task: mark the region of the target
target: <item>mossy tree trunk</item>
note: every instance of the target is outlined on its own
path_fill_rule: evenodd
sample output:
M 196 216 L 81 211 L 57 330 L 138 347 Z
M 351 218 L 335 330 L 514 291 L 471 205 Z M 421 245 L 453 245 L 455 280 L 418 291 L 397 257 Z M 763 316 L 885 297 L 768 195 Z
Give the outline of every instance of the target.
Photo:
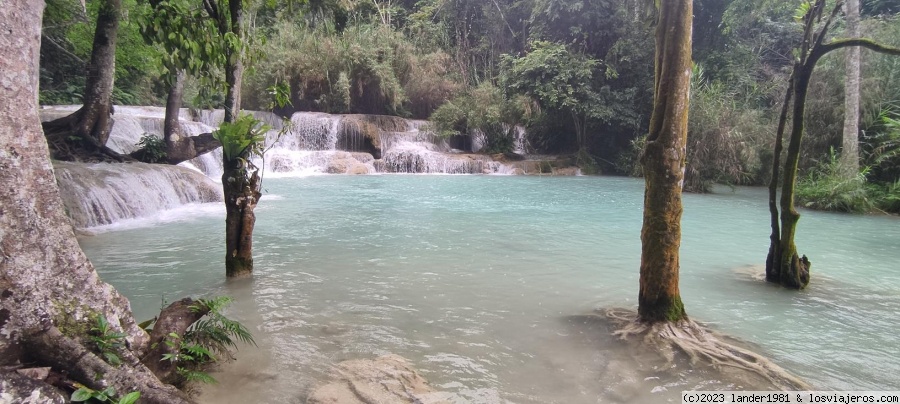
M 690 97 L 692 16 L 692 0 L 662 0 L 659 4 L 659 20 L 656 33 L 655 76 L 655 93 L 653 110 L 647 144 L 641 161 L 645 178 L 644 218 L 641 235 L 642 247 L 640 271 L 639 315 L 642 322 L 677 321 L 687 318 L 679 293 L 679 252 L 681 236 L 682 192 L 685 164 L 689 101 Z
M 788 92 L 779 122 L 776 138 L 772 178 L 769 189 L 770 213 L 772 220 L 771 242 L 766 263 L 766 280 L 793 289 L 803 289 L 809 284 L 811 263 L 806 257 L 799 254 L 794 240 L 800 215 L 795 208 L 795 191 L 802 138 L 804 133 L 804 122 L 805 104 L 810 80 L 817 62 L 826 54 L 835 50 L 850 47 L 861 47 L 887 54 L 900 55 L 900 49 L 885 46 L 868 39 L 839 39 L 826 43 L 824 40 L 833 21 L 840 10 L 841 2 L 836 4 L 829 15 L 822 21 L 826 4 L 826 0 L 817 0 L 804 17 L 804 34 L 799 50 L 799 58 L 795 63 L 791 76 Z M 793 99 L 790 136 L 784 166 L 779 204 L 775 206 L 783 134 L 786 129 L 786 113 L 790 100 Z
M 230 160 L 225 159 L 224 172 L 222 178 L 226 208 L 226 276 L 230 278 L 251 276 L 253 269 L 252 242 L 253 231 L 255 224 L 255 217 L 254 210 L 261 196 L 260 187 L 260 179 L 258 173 L 254 168 L 249 174 L 245 161 L 249 161 L 249 156 L 246 152 L 241 158 Z
M 106 147 L 112 124 L 111 116 L 113 112 L 112 97 L 114 82 L 117 32 L 122 11 L 121 0 L 104 0 L 99 9 L 93 42 L 91 58 L 87 69 L 83 105 L 79 110 L 68 116 L 42 124 L 54 158 L 62 160 L 109 159 L 122 160 L 121 156 Z
M 230 278 L 251 276 L 253 271 L 252 238 L 255 221 L 254 210 L 260 198 L 260 178 L 256 169 L 249 163 L 250 159 L 249 151 L 245 150 L 239 158 L 231 159 L 223 155 L 224 172 L 222 178 L 226 208 L 226 276 Z M 225 70 L 227 89 L 225 104 L 225 122 L 234 122 L 238 117 L 241 100 L 241 87 L 243 72 L 243 51 L 241 46 L 228 45 L 226 52 L 226 63 Z M 235 38 L 243 39 L 243 0 L 228 0 L 228 14 L 219 13 L 213 14 L 217 21 L 222 36 L 234 35 Z
M 38 115 L 38 73 L 41 20 L 44 2 L 39 0 L 7 0 L 0 8 L 0 55 L 0 99 L 13 101 L 0 104 L 0 183 L 8 185 L 0 195 L 0 365 L 24 364 L 26 354 L 38 366 L 49 366 L 68 374 L 68 378 L 97 390 L 112 386 L 120 393 L 140 391 L 142 402 L 186 404 L 190 401 L 174 388 L 163 384 L 136 359 L 147 349 L 148 335 L 135 323 L 128 301 L 109 285 L 102 282 L 80 247 L 64 210 L 49 158 L 49 150 Z M 99 315 L 106 317 L 112 330 L 125 334 L 125 347 L 116 352 L 124 363 L 119 366 L 110 365 L 93 351 L 87 334 Z M 15 402 L 29 402 L 35 399 L 27 391 L 18 391 L 22 395 L 10 397 Z M 0 370 L 0 385 L 6 385 L 3 381 L 6 369 Z

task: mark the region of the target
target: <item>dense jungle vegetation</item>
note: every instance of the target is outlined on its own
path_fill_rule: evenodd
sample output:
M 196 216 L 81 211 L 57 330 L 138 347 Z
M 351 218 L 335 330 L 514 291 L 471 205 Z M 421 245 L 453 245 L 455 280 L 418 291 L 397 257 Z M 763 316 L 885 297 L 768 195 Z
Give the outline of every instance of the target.
M 248 14 L 254 58 L 243 84 L 244 109 L 269 109 L 272 85 L 290 83 L 292 107 L 276 111 L 287 114 L 293 110 L 393 115 L 432 120 L 441 135 L 483 133 L 488 153 L 511 151 L 514 125 L 526 127 L 529 153 L 575 154 L 584 171 L 641 175 L 637 162 L 648 124 L 653 94 L 653 5 L 643 0 L 260 0 L 252 2 Z M 769 181 L 775 127 L 802 28 L 794 19 L 800 1 L 764 0 L 696 0 L 694 6 L 694 53 L 686 189 L 707 192 L 713 184 L 762 185 Z M 798 196 L 806 207 L 845 211 L 900 211 L 900 58 L 863 51 L 861 55 L 858 172 L 849 172 L 841 162 L 846 68 L 842 50 L 820 61 L 810 87 Z M 41 52 L 41 104 L 79 104 L 99 1 L 88 1 L 85 10 L 76 1 L 50 0 L 45 13 Z M 141 35 L 152 6 L 143 0 L 123 0 L 124 16 L 119 28 L 114 99 L 118 105 L 164 105 L 167 92 L 164 50 Z M 900 0 L 865 0 L 861 2 L 861 35 L 894 46 L 900 45 Z M 199 77 L 188 78 L 186 103 L 193 108 L 221 107 L 225 94 Z M 837 38 L 846 36 L 844 20 L 830 34 Z M 200 1 L 170 0 L 184 7 L 200 7 Z

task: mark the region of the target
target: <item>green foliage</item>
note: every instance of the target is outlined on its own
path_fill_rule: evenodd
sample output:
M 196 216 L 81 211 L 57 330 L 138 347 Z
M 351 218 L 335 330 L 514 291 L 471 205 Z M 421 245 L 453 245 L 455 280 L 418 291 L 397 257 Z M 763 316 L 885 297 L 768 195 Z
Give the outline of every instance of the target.
M 125 334 L 114 331 L 104 315 L 100 314 L 95 318 L 95 324 L 90 331 L 90 340 L 98 351 L 106 360 L 110 365 L 117 366 L 122 363 L 116 352 L 118 350 L 124 347 L 124 342 Z
M 798 181 L 796 190 L 797 198 L 802 206 L 813 209 L 844 212 L 863 213 L 873 210 L 873 205 L 866 182 L 867 168 L 859 173 L 847 173 L 833 149 L 832 149 L 827 159 L 823 161 L 810 172 L 808 176 Z
M 140 397 L 141 393 L 136 391 L 127 394 L 116 400 L 114 398 L 116 394 L 115 388 L 111 386 L 101 391 L 97 391 L 76 383 L 79 388 L 71 394 L 70 401 L 75 402 L 82 402 L 92 400 L 103 403 L 126 404 L 134 404 Z
M 231 123 L 225 122 L 213 133 L 213 137 L 223 144 L 223 154 L 226 160 L 233 161 L 240 159 L 246 162 L 251 155 L 261 155 L 266 133 L 271 128 L 249 114 L 242 114 L 238 119 Z
M 282 82 L 276 82 L 275 84 L 267 88 L 266 91 L 272 98 L 272 102 L 270 104 L 268 109 L 273 109 L 277 107 L 283 107 L 287 105 L 292 105 L 290 98 L 290 88 L 289 84 Z
M 230 357 L 232 351 L 237 349 L 237 342 L 255 345 L 255 341 L 247 328 L 239 322 L 228 318 L 222 312 L 233 300 L 229 297 L 217 297 L 212 299 L 198 299 L 191 309 L 197 311 L 208 311 L 204 317 L 190 326 L 183 336 L 173 332 L 168 335 L 164 343 L 176 352 L 171 354 L 164 354 L 161 360 L 172 362 L 176 367 L 176 371 L 184 382 L 216 383 L 215 379 L 203 371 L 207 365 L 218 360 L 216 355 Z
M 165 141 L 159 137 L 148 133 L 145 133 L 141 138 L 137 145 L 142 152 L 142 161 L 150 163 L 155 163 L 164 162 L 167 157 Z
M 457 96 L 440 107 L 431 115 L 430 120 L 435 124 L 438 134 L 445 137 L 460 134 L 475 136 L 483 136 L 485 143 L 482 151 L 489 153 L 504 153 L 513 151 L 517 125 L 523 124 L 530 114 L 528 101 L 520 97 L 507 98 L 498 87 L 486 82 L 479 86 Z
M 527 55 L 517 58 L 507 55 L 502 56 L 503 65 L 507 68 L 502 82 L 507 89 L 520 92 L 533 98 L 544 108 L 552 108 L 565 110 L 580 114 L 586 113 L 596 96 L 592 88 L 593 71 L 599 62 L 568 50 L 564 45 L 543 41 L 531 42 L 531 50 Z
M 209 312 L 204 318 L 192 325 L 185 335 L 185 339 L 195 345 L 205 348 L 204 354 L 209 354 L 209 351 L 215 352 L 221 355 L 226 355 L 233 349 L 237 349 L 237 342 L 256 345 L 252 335 L 246 327 L 239 322 L 226 317 L 222 312 L 233 300 L 229 297 L 219 297 L 212 299 L 198 299 L 195 307 L 198 311 L 202 308 L 208 308 Z
M 754 177 L 759 174 L 762 163 L 760 156 L 762 152 L 770 147 L 769 143 L 771 123 L 764 118 L 765 114 L 752 108 L 752 101 L 720 81 L 709 81 L 701 65 L 696 64 L 693 70 L 691 86 L 691 111 L 689 120 L 685 186 L 685 190 L 692 192 L 710 192 L 712 185 L 716 183 L 739 185 L 761 184 L 763 179 Z
M 254 73 L 247 76 L 246 104 L 252 108 L 264 108 L 269 101 L 258 98 L 253 94 L 265 94 L 263 90 L 278 82 L 289 82 L 296 91 L 292 96 L 293 105 L 299 109 L 337 113 L 370 113 L 377 114 L 427 116 L 439 105 L 449 99 L 458 89 L 449 56 L 441 51 L 425 52 L 418 49 L 401 33 L 381 24 L 356 23 L 337 33 L 335 26 L 327 24 L 311 26 L 284 22 L 274 25 L 272 37 L 261 49 L 266 58 L 261 59 Z
M 877 208 L 883 211 L 897 214 L 900 213 L 900 179 L 892 183 L 882 184 L 874 184 L 871 189 L 872 198 Z
M 84 85 L 84 72 L 91 53 L 98 10 L 104 1 L 86 1 L 87 13 L 82 10 L 78 1 L 52 0 L 47 2 L 43 23 L 43 44 L 41 52 L 40 98 L 41 104 L 80 104 Z M 130 105 L 151 105 L 159 102 L 160 96 L 155 90 L 153 83 L 161 68 L 160 59 L 161 55 L 156 48 L 148 45 L 143 41 L 135 16 L 142 14 L 143 6 L 135 0 L 122 0 L 123 17 L 119 24 L 115 65 L 115 86 L 113 96 L 115 103 Z
M 600 168 L 594 157 L 590 155 L 586 148 L 581 148 L 576 154 L 576 164 L 581 170 L 583 174 L 588 175 L 596 175 L 601 173 Z

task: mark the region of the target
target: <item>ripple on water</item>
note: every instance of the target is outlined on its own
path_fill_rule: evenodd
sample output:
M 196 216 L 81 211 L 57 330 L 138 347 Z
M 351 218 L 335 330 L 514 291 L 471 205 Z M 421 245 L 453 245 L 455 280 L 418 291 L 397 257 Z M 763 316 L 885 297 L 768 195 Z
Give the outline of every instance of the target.
M 267 179 L 267 186 L 277 197 L 262 200 L 254 242 L 257 270 L 252 282 L 225 284 L 221 267 L 221 212 L 193 213 L 182 219 L 151 221 L 134 228 L 125 226 L 79 240 L 102 276 L 129 297 L 138 318 L 150 318 L 158 311 L 161 296 L 230 294 L 237 300 L 230 312 L 255 330 L 260 349 L 242 348 L 238 360 L 215 373 L 222 384 L 204 391 L 202 401 L 221 403 L 255 402 L 261 396 L 272 402 L 301 402 L 309 388 L 325 379 L 333 365 L 344 359 L 369 358 L 389 351 L 409 358 L 432 382 L 472 402 L 565 403 L 629 402 L 638 403 L 678 402 L 678 390 L 738 387 L 715 373 L 683 367 L 670 374 L 640 368 L 642 356 L 627 353 L 603 324 L 571 322 L 568 316 L 601 307 L 636 305 L 643 185 L 640 181 L 616 178 L 565 178 L 377 176 L 361 178 L 317 176 L 300 179 Z M 768 244 L 768 219 L 765 191 L 739 188 L 736 193 L 686 195 L 683 227 L 681 289 L 690 316 L 755 345 L 757 349 L 822 389 L 863 390 L 899 390 L 900 348 L 896 338 L 896 313 L 900 312 L 900 280 L 895 263 L 900 261 L 900 228 L 894 218 L 832 215 L 804 211 L 798 234 L 798 247 L 813 260 L 813 282 L 806 292 L 787 291 L 760 281 L 761 268 L 733 270 L 764 262 Z

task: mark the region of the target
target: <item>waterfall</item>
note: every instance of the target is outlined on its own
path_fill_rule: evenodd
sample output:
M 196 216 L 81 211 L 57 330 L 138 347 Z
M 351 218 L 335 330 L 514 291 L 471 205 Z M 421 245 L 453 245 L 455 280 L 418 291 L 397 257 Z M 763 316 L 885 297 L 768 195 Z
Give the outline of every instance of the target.
M 221 187 L 202 175 L 182 167 L 139 163 L 115 164 L 104 163 L 92 164 L 61 162 L 54 162 L 54 169 L 66 210 L 75 228 L 86 228 L 108 224 L 125 219 L 143 217 L 160 211 L 174 208 L 185 204 L 222 201 Z
M 297 112 L 287 121 L 270 112 L 249 112 L 256 118 L 262 121 L 271 128 L 266 137 L 266 158 L 253 160 L 267 175 L 292 176 L 324 173 L 339 174 L 407 173 L 454 174 L 513 173 L 511 169 L 485 156 L 462 154 L 483 148 L 484 137 L 478 133 L 461 142 L 456 138 L 453 143 L 469 146 L 455 149 L 451 147 L 451 140 L 437 135 L 429 122 L 382 115 L 338 115 L 310 112 Z M 146 134 L 162 137 L 165 109 L 158 107 L 136 107 L 116 106 L 109 144 L 110 149 L 126 154 L 134 151 L 142 136 Z M 180 115 L 183 132 L 188 136 L 211 132 L 224 121 L 224 110 L 195 110 L 181 109 Z M 221 148 L 179 165 L 202 173 L 216 181 L 220 180 L 223 171 Z M 67 115 L 77 110 L 78 106 L 43 107 L 41 112 L 44 119 L 51 119 Z M 515 153 L 525 153 L 524 129 L 516 127 Z

